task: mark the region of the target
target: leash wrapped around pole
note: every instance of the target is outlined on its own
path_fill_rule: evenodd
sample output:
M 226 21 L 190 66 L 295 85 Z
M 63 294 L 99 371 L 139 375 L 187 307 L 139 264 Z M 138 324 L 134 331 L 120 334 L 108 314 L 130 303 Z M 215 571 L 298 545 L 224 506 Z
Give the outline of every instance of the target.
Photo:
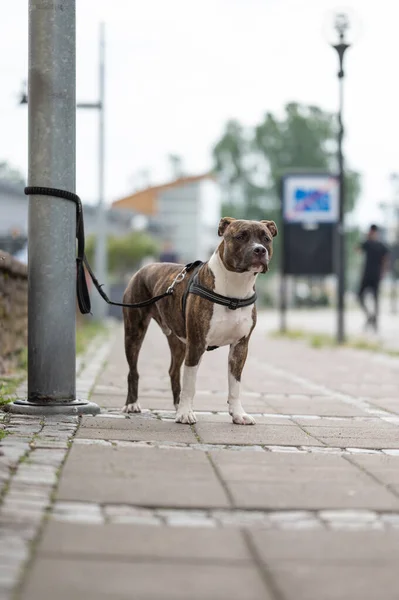
M 85 254 L 85 241 L 82 203 L 78 195 L 68 191 L 45 187 L 29 186 L 24 189 L 26 195 L 47 196 L 56 197 L 74 202 L 76 206 L 76 227 L 77 249 L 76 263 L 77 269 L 77 296 L 79 308 L 82 314 L 87 314 L 91 312 L 91 304 L 84 267 L 85 266 L 96 289 L 107 304 L 117 306 L 129 308 L 142 308 L 153 304 L 174 293 L 174 289 L 177 284 L 183 281 L 188 273 L 192 272 L 189 282 L 182 299 L 183 315 L 185 311 L 187 299 L 190 293 L 198 295 L 207 300 L 233 310 L 253 305 L 257 298 L 256 292 L 249 298 L 242 299 L 223 296 L 202 286 L 198 280 L 198 270 L 204 263 L 200 261 L 195 261 L 186 265 L 177 275 L 164 293 L 146 300 L 139 303 L 124 303 L 114 302 L 110 300 L 95 276 Z
M 77 267 L 77 296 L 79 309 L 82 314 L 89 314 L 91 311 L 91 304 L 84 267 L 86 267 L 96 289 L 107 304 L 130 308 L 141 308 L 153 304 L 173 293 L 175 284 L 183 280 L 187 271 L 190 270 L 191 264 L 186 266 L 178 275 L 166 292 L 157 296 L 136 304 L 120 303 L 111 301 L 103 290 L 92 270 L 85 254 L 85 242 L 83 212 L 81 200 L 78 195 L 68 191 L 52 188 L 33 186 L 27 186 L 24 191 L 26 195 L 35 195 L 50 196 L 74 202 L 76 206 L 76 227 L 77 249 L 76 265 Z

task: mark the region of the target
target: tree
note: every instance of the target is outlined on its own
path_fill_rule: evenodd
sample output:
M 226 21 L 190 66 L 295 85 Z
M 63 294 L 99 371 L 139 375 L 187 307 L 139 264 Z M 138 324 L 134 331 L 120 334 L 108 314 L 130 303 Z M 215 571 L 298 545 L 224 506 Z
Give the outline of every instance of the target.
M 251 218 L 259 218 L 265 214 L 273 216 L 278 220 L 279 212 L 279 188 L 281 176 L 285 170 L 300 169 L 335 171 L 337 167 L 336 153 L 337 121 L 335 116 L 316 107 L 290 103 L 285 106 L 283 117 L 279 118 L 268 111 L 261 123 L 247 131 L 236 121 L 229 121 L 221 138 L 214 147 L 213 154 L 215 170 L 219 174 L 228 199 L 224 209 L 234 210 L 236 216 Z M 346 170 L 346 183 L 345 209 L 348 213 L 353 209 L 360 190 L 360 177 L 357 172 Z
M 7 181 L 14 183 L 23 187 L 25 186 L 25 178 L 21 172 L 17 169 L 13 167 L 6 161 L 0 161 L 0 180 Z
M 154 240 L 147 234 L 143 232 L 132 232 L 124 236 L 107 236 L 108 269 L 110 274 L 118 276 L 130 273 L 137 268 L 142 260 L 149 256 L 153 256 L 158 254 L 158 248 Z M 86 254 L 90 264 L 94 263 L 95 236 L 89 236 L 86 242 Z

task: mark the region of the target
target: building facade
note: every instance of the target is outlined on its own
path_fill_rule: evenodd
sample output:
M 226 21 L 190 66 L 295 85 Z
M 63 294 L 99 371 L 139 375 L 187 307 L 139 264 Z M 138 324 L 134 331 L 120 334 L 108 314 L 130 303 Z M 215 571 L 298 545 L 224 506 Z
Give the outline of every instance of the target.
M 214 177 L 210 173 L 198 176 L 183 177 L 166 184 L 145 189 L 113 203 L 112 208 L 117 209 L 124 209 L 129 208 L 151 217 L 158 231 L 159 242 L 170 242 L 179 257 L 180 262 L 186 263 L 195 260 L 208 260 L 218 243 L 218 225 L 221 215 L 221 206 L 222 198 L 220 188 Z

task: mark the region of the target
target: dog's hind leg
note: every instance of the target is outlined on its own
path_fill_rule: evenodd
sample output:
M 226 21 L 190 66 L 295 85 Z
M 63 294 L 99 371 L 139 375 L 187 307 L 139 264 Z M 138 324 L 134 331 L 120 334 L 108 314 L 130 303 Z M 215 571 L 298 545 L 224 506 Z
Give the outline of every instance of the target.
M 125 350 L 127 361 L 129 366 L 128 381 L 128 391 L 126 401 L 123 412 L 128 413 L 141 412 L 141 408 L 138 399 L 138 386 L 139 376 L 137 368 L 137 364 L 140 350 L 151 319 L 151 314 L 150 309 L 146 308 L 140 309 L 134 309 L 124 308 L 125 336 Z
M 171 353 L 171 362 L 169 372 L 174 404 L 175 408 L 177 409 L 180 400 L 181 384 L 181 367 L 185 356 L 186 346 L 179 338 L 172 334 L 167 337 L 167 338 Z

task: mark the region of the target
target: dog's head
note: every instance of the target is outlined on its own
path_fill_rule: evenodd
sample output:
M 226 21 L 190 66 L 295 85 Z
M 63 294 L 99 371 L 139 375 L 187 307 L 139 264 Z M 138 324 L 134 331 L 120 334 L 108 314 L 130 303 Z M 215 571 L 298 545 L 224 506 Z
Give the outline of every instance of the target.
M 264 273 L 268 271 L 269 265 L 273 252 L 273 239 L 278 233 L 276 225 L 274 221 L 266 220 L 258 221 L 240 220 L 229 217 L 225 217 L 220 220 L 218 234 L 224 238 L 219 247 L 219 252 L 222 260 L 225 266 L 228 270 L 241 273 L 245 272 Z

